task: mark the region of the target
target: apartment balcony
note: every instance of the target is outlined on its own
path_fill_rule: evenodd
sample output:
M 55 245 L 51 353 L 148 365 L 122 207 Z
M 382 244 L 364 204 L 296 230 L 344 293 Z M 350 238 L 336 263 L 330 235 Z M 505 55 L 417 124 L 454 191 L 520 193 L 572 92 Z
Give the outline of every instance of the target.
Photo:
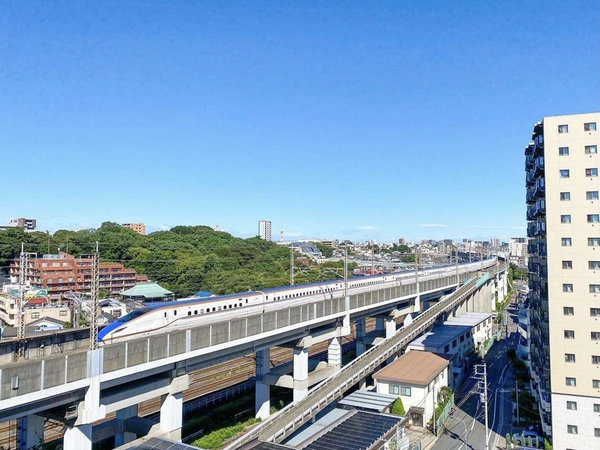
M 535 143 L 534 142 L 530 142 L 526 148 L 525 146 L 525 153 L 524 151 L 525 156 L 531 156 L 533 155 L 533 151 Z
M 533 171 L 536 176 L 543 175 L 544 171 L 544 158 L 545 157 L 541 156 L 537 158 L 536 158 L 534 162 Z
M 526 186 L 533 186 L 535 183 L 537 177 L 534 171 L 535 170 L 528 170 L 526 174 Z
M 526 200 L 527 204 L 530 204 L 535 202 L 536 198 L 536 194 L 535 187 L 528 187 L 526 193 Z
M 544 198 L 545 194 L 545 178 L 538 178 L 535 183 L 533 191 L 533 194 L 534 198 Z
M 534 143 L 533 152 L 533 156 L 534 158 L 543 156 L 544 151 L 544 147 L 543 142 L 539 142 L 535 144 Z
M 526 153 L 525 164 L 525 169 L 528 170 L 532 169 L 534 162 L 533 153 L 533 149 L 531 153 L 532 154 L 527 155 Z

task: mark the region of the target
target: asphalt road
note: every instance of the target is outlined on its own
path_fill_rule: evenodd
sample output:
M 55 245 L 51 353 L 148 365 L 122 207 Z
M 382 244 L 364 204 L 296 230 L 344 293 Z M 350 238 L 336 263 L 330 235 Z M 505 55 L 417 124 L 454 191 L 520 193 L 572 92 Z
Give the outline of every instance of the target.
M 488 384 L 488 422 L 490 430 L 489 450 L 504 449 L 506 433 L 513 433 L 512 424 L 513 404 L 510 396 L 515 387 L 511 367 L 506 355 L 506 350 L 511 347 L 516 349 L 519 337 L 515 321 L 517 320 L 516 311 L 510 310 L 513 314 L 508 314 L 508 338 L 494 344 L 486 356 Z M 456 405 L 454 417 L 447 420 L 445 429 L 432 449 L 437 450 L 460 450 L 465 449 L 480 450 L 485 449 L 485 433 L 483 400 L 478 393 L 476 385 L 477 381 L 474 377 L 473 371 L 456 393 L 455 398 Z

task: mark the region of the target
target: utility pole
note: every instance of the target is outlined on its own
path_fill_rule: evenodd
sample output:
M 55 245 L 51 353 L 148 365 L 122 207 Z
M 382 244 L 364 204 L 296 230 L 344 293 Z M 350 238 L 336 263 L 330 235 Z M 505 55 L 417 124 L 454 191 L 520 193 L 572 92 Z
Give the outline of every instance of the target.
M 372 261 L 371 268 L 371 275 L 374 275 L 374 265 L 375 267 L 374 260 L 374 246 L 375 245 L 371 244 L 371 263 Z
M 295 269 L 294 264 L 294 249 L 292 245 L 290 248 L 290 285 L 293 286 L 294 284 L 294 273 Z
M 24 251 L 24 244 L 22 242 L 19 265 L 19 296 L 16 303 L 16 316 L 17 338 L 18 343 L 17 346 L 17 358 L 19 359 L 25 357 L 25 321 L 24 308 L 27 303 L 26 296 L 26 291 L 28 275 L 29 257 L 32 256 L 36 256 L 36 253 L 28 253 Z
M 91 298 L 92 302 L 90 328 L 90 344 L 89 346 L 90 350 L 96 350 L 98 347 L 98 320 L 99 298 L 99 258 L 98 243 L 96 240 L 96 250 L 92 257 L 91 276 Z
M 519 398 L 518 381 L 519 380 L 515 379 L 516 401 L 516 406 L 517 422 L 517 426 L 520 426 L 519 407 Z
M 456 272 L 456 276 L 457 290 L 458 288 L 460 283 L 459 274 L 459 254 L 458 247 L 456 247 L 455 254 L 455 262 Z
M 490 435 L 488 424 L 488 405 L 487 382 L 487 366 L 485 362 L 483 364 L 479 364 L 475 366 L 475 378 L 479 381 L 478 385 L 480 390 L 480 394 L 483 398 L 484 406 L 485 430 L 485 450 L 489 450 L 489 433 Z M 483 369 L 480 373 L 479 369 Z
M 347 297 L 348 293 L 348 251 L 347 244 L 345 244 L 344 253 L 344 297 Z

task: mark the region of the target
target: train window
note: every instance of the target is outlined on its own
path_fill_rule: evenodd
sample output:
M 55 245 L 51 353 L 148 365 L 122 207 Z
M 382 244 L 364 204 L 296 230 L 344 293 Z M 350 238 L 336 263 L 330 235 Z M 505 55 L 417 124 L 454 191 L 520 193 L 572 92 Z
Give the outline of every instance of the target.
M 248 299 L 246 299 L 245 303 L 248 304 Z
M 166 319 L 167 315 L 167 312 L 164 312 L 164 316 Z
M 242 307 L 242 303 L 241 304 L 240 302 L 239 307 Z
M 194 313 L 196 316 L 198 314 L 198 310 L 195 310 Z
M 173 313 L 174 316 L 177 315 L 177 310 L 174 310 Z
M 219 311 L 223 308 L 221 306 L 218 306 L 218 311 Z
M 201 309 L 200 312 L 202 315 L 204 313 L 204 309 Z
M 191 311 L 188 311 L 188 316 L 191 316 L 192 312 L 191 314 Z
M 215 312 L 216 310 L 215 306 L 214 308 L 213 306 L 212 311 Z

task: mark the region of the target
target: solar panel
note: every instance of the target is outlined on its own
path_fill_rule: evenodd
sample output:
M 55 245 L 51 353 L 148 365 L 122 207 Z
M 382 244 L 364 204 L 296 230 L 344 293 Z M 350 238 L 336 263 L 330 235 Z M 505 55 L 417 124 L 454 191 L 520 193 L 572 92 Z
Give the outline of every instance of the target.
M 362 411 L 357 411 L 356 413 L 343 422 L 339 424 L 307 446 L 304 450 L 356 450 L 365 449 L 369 447 L 392 429 L 397 424 L 403 419 L 403 418 L 371 413 Z

